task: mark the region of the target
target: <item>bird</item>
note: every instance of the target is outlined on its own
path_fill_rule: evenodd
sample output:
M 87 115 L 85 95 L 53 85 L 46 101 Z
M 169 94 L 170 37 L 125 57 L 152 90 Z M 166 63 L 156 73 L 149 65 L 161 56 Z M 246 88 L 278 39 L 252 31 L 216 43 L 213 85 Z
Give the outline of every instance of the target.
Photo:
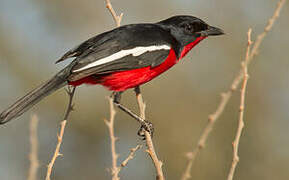
M 160 75 L 175 65 L 195 46 L 203 40 L 210 36 L 216 36 L 225 34 L 222 29 L 209 25 L 202 20 L 196 17 L 188 15 L 179 15 L 154 23 L 144 23 L 124 25 L 106 32 L 102 33 L 91 38 L 65 53 L 56 63 L 59 63 L 70 58 L 74 58 L 68 65 L 50 79 L 34 89 L 14 103 L 0 114 L 0 124 L 4 124 L 21 115 L 28 110 L 45 97 L 65 86 L 71 86 L 76 87 L 84 84 L 101 85 L 113 92 L 113 96 L 114 102 L 118 107 L 134 117 L 135 115 L 124 106 L 120 102 L 121 93 L 134 87 L 136 92 L 140 91 L 140 86 Z

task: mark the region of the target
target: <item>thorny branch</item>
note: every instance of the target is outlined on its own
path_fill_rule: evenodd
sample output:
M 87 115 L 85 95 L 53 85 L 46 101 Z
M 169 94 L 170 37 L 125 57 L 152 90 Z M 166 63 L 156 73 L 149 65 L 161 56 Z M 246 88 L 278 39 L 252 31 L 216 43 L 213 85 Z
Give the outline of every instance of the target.
M 110 108 L 110 121 L 105 120 L 105 122 L 108 127 L 110 136 L 111 144 L 112 162 L 112 166 L 111 170 L 112 180 L 119 180 L 118 173 L 119 175 L 120 169 L 117 165 L 118 154 L 116 152 L 115 143 L 117 139 L 114 134 L 114 120 L 116 112 L 114 108 L 113 102 L 113 98 L 109 98 Z M 123 13 L 122 13 L 118 16 L 113 8 L 111 3 L 110 0 L 106 0 L 106 8 L 108 9 L 112 16 L 115 22 L 117 27 L 119 27 L 122 19 Z
M 113 100 L 110 96 L 109 100 L 110 110 L 110 119 L 109 121 L 105 119 L 105 123 L 107 126 L 109 130 L 109 134 L 111 142 L 111 146 L 112 162 L 112 166 L 111 170 L 112 180 L 119 180 L 119 176 L 118 175 L 122 167 L 125 167 L 132 158 L 133 160 L 135 152 L 141 148 L 143 146 L 139 145 L 138 145 L 134 148 L 130 149 L 130 152 L 128 156 L 120 165 L 119 167 L 117 164 L 117 160 L 119 155 L 116 152 L 116 145 L 115 145 L 118 138 L 116 136 L 115 138 L 114 129 L 114 124 L 115 116 L 116 112 L 114 108 Z
M 59 134 L 57 134 L 57 140 L 58 140 L 55 151 L 49 164 L 48 165 L 46 176 L 46 180 L 50 180 L 50 178 L 52 171 L 53 166 L 58 156 L 60 156 L 63 154 L 60 154 L 60 149 L 63 138 L 65 128 L 68 118 L 70 114 L 73 109 L 73 98 L 75 93 L 76 87 L 70 88 L 72 87 L 68 87 L 67 91 L 66 91 L 69 96 L 69 103 L 65 114 L 64 119 L 61 123 L 61 126 Z
M 204 147 L 206 143 L 208 137 L 213 128 L 215 123 L 222 114 L 234 91 L 236 91 L 244 76 L 244 73 L 242 69 L 241 69 L 238 75 L 236 76 L 227 92 L 221 93 L 221 100 L 215 112 L 208 116 L 208 123 L 204 129 L 196 146 L 193 151 L 188 153 L 187 155 L 188 161 L 185 171 L 182 176 L 181 180 L 186 180 L 190 178 L 191 176 L 191 172 L 192 166 L 196 157 Z M 267 34 L 272 28 L 276 20 L 279 16 L 281 10 L 286 1 L 287 0 L 280 0 L 278 3 L 273 15 L 268 21 L 267 25 L 265 27 L 263 32 L 259 35 L 258 36 L 252 48 L 252 50 L 248 59 L 247 65 L 249 66 L 249 65 L 256 55 L 258 54 L 259 48 L 264 39 Z
M 123 167 L 127 166 L 128 162 L 132 159 L 133 159 L 136 152 L 138 150 L 142 147 L 142 145 L 138 145 L 134 148 L 130 149 L 130 152 L 127 158 L 121 163 L 121 167 Z
M 145 131 L 145 136 L 147 147 L 147 151 L 151 158 L 154 164 L 157 174 L 156 180 L 163 180 L 165 179 L 163 174 L 162 167 L 162 163 L 158 158 L 154 148 L 154 144 L 153 144 L 151 136 L 149 132 Z M 140 117 L 143 119 L 145 119 L 145 110 L 146 106 L 144 102 L 141 94 L 140 91 L 139 87 L 137 87 L 136 92 L 137 96 L 137 100 L 139 107 L 140 113 Z
M 112 166 L 111 170 L 112 180 L 119 180 L 118 174 L 119 174 L 120 169 L 117 165 L 118 154 L 116 152 L 115 141 L 116 143 L 117 139 L 114 134 L 114 121 L 116 112 L 114 108 L 113 100 L 110 96 L 109 100 L 110 110 L 110 120 L 105 120 L 105 124 L 106 124 L 109 130 L 109 133 L 111 142 L 111 146 L 112 162 Z
M 233 148 L 233 159 L 231 167 L 227 180 L 232 180 L 234 175 L 235 169 L 239 160 L 238 151 L 240 138 L 242 133 L 242 130 L 244 126 L 244 116 L 245 100 L 245 96 L 248 78 L 249 78 L 248 71 L 248 62 L 250 54 L 250 50 L 252 43 L 251 39 L 251 35 L 252 29 L 250 28 L 247 33 L 248 39 L 246 54 L 245 60 L 242 62 L 241 67 L 243 71 L 243 80 L 241 90 L 240 106 L 239 111 L 239 120 L 238 127 L 235 139 L 233 143 L 232 142 Z

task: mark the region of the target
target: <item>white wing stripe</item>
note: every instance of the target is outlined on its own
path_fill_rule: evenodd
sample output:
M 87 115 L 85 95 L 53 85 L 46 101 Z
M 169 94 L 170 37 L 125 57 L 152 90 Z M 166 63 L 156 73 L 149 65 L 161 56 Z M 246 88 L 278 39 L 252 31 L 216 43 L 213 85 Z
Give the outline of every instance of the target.
M 122 50 L 116 53 L 104 58 L 100 59 L 85 66 L 79 69 L 74 70 L 73 72 L 77 72 L 82 71 L 86 69 L 110 62 L 111 62 L 129 55 L 138 56 L 147 52 L 156 51 L 156 50 L 160 50 L 164 49 L 165 50 L 169 50 L 170 48 L 170 46 L 166 45 L 155 46 L 154 44 L 154 46 L 140 47 L 136 47 L 132 49 L 124 50 Z

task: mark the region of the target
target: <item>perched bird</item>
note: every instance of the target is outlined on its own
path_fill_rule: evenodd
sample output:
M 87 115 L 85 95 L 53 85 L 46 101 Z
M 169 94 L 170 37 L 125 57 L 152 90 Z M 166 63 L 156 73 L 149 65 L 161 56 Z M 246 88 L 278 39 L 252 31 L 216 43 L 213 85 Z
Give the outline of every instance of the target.
M 222 30 L 209 25 L 200 19 L 192 16 L 174 16 L 165 20 L 155 23 L 132 24 L 119 27 L 91 38 L 64 54 L 56 63 L 66 60 L 68 58 L 74 58 L 71 63 L 49 80 L 21 98 L 0 114 L 0 124 L 3 124 L 21 115 L 45 97 L 57 90 L 67 85 L 78 86 L 84 84 L 99 84 L 104 86 L 114 92 L 114 101 L 121 109 L 126 110 L 120 103 L 120 93 L 130 88 L 139 89 L 139 86 L 151 80 L 169 69 L 177 63 L 196 45 L 201 41 L 210 36 L 220 35 L 224 34 Z

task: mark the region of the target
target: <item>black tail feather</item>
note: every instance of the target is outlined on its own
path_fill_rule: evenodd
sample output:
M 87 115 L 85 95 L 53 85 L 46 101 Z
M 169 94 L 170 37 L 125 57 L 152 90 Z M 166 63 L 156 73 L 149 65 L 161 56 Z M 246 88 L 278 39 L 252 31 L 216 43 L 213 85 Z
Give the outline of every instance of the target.
M 49 95 L 60 88 L 66 85 L 67 83 L 67 72 L 63 71 L 61 71 L 47 82 L 41 85 L 30 92 L 23 97 L 21 98 L 8 108 L 1 113 L 0 116 L 0 124 L 4 124 L 17 117 L 21 115 L 28 110 L 45 97 Z

